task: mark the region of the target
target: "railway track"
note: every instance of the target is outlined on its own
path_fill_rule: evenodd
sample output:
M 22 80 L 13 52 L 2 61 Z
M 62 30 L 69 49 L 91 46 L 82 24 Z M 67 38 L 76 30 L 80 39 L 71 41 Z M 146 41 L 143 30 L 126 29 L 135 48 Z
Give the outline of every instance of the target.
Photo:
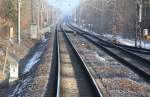
M 53 86 L 54 86 L 52 96 L 48 91 L 49 91 L 53 88 L 49 88 L 51 84 L 49 84 L 47 88 L 48 88 L 47 92 L 45 96 L 46 97 L 103 97 L 95 81 L 85 64 L 77 51 L 67 36 L 64 32 L 62 28 L 58 29 L 59 28 L 56 28 L 55 45 L 55 53 L 52 54 L 56 54 L 54 60 L 58 62 L 55 63 L 56 66 L 53 69 L 57 70 L 52 73 L 55 75 L 53 79 L 54 79 Z
M 120 47 L 133 52 L 141 54 L 150 55 L 150 50 L 149 49 L 141 48 L 134 47 L 120 44 L 116 44 L 116 46 Z M 82 34 L 85 34 L 90 35 L 90 36 L 102 41 L 107 44 L 108 44 L 108 45 L 113 43 L 110 42 L 106 39 L 104 39 L 106 38 L 101 36 L 101 38 L 95 35 L 91 34 L 90 33 L 80 29 L 71 25 L 68 25 L 69 27 L 74 29 L 75 27 L 76 31 L 82 32 Z
M 110 47 L 113 46 L 119 48 L 134 56 L 135 56 L 143 60 L 147 61 L 147 63 L 150 63 L 150 50 L 142 48 L 138 48 L 124 45 L 118 44 L 116 44 L 112 45 L 112 43 L 107 41 L 104 37 L 101 37 L 101 38 L 87 32 L 85 33 L 81 33 L 87 35 L 94 38 L 96 41 L 101 42 L 101 44 L 104 44 L 102 45 Z M 71 24 L 69 27 L 75 29 L 73 28 L 77 29 L 75 30 L 81 32 L 82 30 L 78 28 L 72 26 Z M 80 32 L 79 34 L 81 34 Z
M 117 46 L 111 44 L 107 44 L 109 43 L 101 39 L 96 37 L 94 38 L 93 38 L 94 36 L 89 35 L 91 34 L 86 34 L 80 31 L 72 26 L 71 28 L 70 26 L 71 29 L 76 31 L 81 33 L 79 34 L 94 44 L 98 47 L 101 48 L 110 55 L 115 58 L 119 61 L 125 64 L 140 75 L 149 81 L 150 77 L 150 64 L 149 60 L 145 59 L 144 57 L 138 56 L 138 55 L 128 51 L 127 50 Z
M 145 87 L 149 87 L 149 85 L 143 78 L 139 76 L 129 68 L 111 57 L 101 49 L 95 46 L 95 45 L 88 41 L 86 39 L 79 35 L 75 35 L 71 33 L 67 33 L 68 37 L 70 38 L 72 42 L 77 48 L 83 59 L 86 63 L 87 66 L 94 77 L 100 89 L 103 93 L 103 94 L 107 94 L 109 95 L 104 95 L 104 97 L 122 97 L 122 96 L 123 92 L 125 94 L 123 96 L 128 97 L 136 97 L 134 96 L 141 97 L 146 97 L 147 93 L 150 93 L 144 89 L 142 91 L 138 91 L 132 90 L 135 86 L 137 90 L 143 86 Z M 132 87 L 125 87 L 123 86 L 128 86 L 127 85 Z M 143 95 L 142 92 L 145 92 Z M 66 28 L 67 29 L 69 30 L 70 29 Z M 116 88 L 113 87 L 118 87 Z M 125 90 L 130 90 L 128 91 Z M 134 82 L 134 86 L 133 84 Z M 136 86 L 140 86 L 138 87 Z M 134 95 L 133 93 L 134 91 Z M 144 83 L 146 84 L 143 84 Z M 118 90 L 120 91 L 117 91 Z
M 146 54 L 150 55 L 150 50 L 149 49 L 139 48 L 125 45 L 118 44 L 118 46 L 119 46 L 131 51 L 140 53 L 145 54 Z

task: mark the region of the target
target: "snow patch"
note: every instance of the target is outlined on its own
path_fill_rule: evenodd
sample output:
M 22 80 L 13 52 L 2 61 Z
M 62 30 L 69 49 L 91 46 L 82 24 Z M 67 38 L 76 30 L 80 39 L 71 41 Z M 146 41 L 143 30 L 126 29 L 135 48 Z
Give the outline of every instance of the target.
M 45 39 L 45 38 L 41 41 L 46 42 L 47 42 L 48 39 Z
M 145 48 L 150 49 L 150 43 L 146 43 L 145 46 Z
M 101 57 L 97 54 L 95 55 L 98 60 L 101 61 L 106 61 L 105 58 Z
M 104 34 L 103 36 L 111 40 L 113 36 L 114 35 L 108 34 Z
M 114 38 L 116 38 L 119 43 L 125 45 L 131 46 L 135 46 L 135 40 L 133 39 L 125 39 L 122 37 L 118 35 L 116 35 L 116 37 L 113 36 L 115 35 L 109 34 L 104 34 L 102 35 L 108 39 L 108 40 L 112 41 Z M 141 43 L 142 48 L 150 49 L 150 42 L 146 43 L 148 42 L 142 41 L 142 45 Z M 72 25 L 78 28 L 80 28 L 85 31 L 89 32 L 91 31 L 89 31 L 81 26 L 81 28 L 79 25 L 73 24 Z M 99 36 L 100 34 L 93 32 L 91 33 L 94 35 Z M 139 40 L 137 43 L 138 47 L 140 44 Z
M 118 39 L 118 41 L 122 44 L 130 46 L 134 46 L 135 45 L 135 41 L 127 39 Z
M 16 87 L 11 95 L 6 96 L 9 97 L 17 97 L 15 96 L 20 97 L 22 97 L 19 95 L 21 95 L 25 87 L 28 85 L 32 78 L 30 78 L 30 77 L 26 79 L 21 81 Z
M 33 66 L 38 62 L 39 62 L 40 58 L 41 54 L 42 56 L 42 51 L 38 52 L 37 51 L 34 55 L 29 61 L 26 65 L 24 70 L 23 73 L 24 74 L 25 74 L 30 71 Z
M 135 40 L 133 39 L 125 39 L 118 35 L 117 34 L 116 38 L 119 43 L 125 45 L 131 46 L 135 46 Z M 141 44 L 142 48 L 145 48 L 150 49 L 150 42 L 141 41 L 143 42 Z M 111 34 L 104 34 L 103 36 L 107 38 L 112 41 L 114 38 L 115 37 Z M 138 47 L 140 44 L 139 40 L 137 43 Z

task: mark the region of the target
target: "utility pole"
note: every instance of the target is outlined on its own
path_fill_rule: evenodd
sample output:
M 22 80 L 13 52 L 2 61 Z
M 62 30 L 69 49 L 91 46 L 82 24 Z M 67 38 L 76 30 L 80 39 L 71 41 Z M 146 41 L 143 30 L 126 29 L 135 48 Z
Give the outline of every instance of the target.
M 3 76 L 5 73 L 6 65 L 7 61 L 8 51 L 8 47 L 7 47 L 5 55 L 4 67 L 3 70 Z
M 40 2 L 40 18 L 41 16 L 40 25 L 41 29 L 43 26 L 43 16 L 44 18 L 43 13 L 44 7 L 43 2 Z
M 138 16 L 137 25 L 136 36 L 135 43 L 135 47 L 137 47 L 137 40 L 139 40 L 140 44 L 139 46 L 141 47 L 141 45 L 142 39 L 141 41 L 142 35 L 142 27 L 141 29 L 142 23 L 142 16 L 143 10 L 142 12 L 143 9 L 142 0 L 137 0 L 137 8 L 138 6 L 137 10 Z
M 38 8 L 36 9 L 38 9 L 37 22 L 37 30 L 39 31 L 37 31 L 39 34 L 40 26 L 40 10 L 41 0 L 38 0 Z
M 48 8 L 48 10 L 46 10 L 46 20 L 48 26 L 49 24 L 49 10 L 48 6 L 45 8 Z
M 142 5 L 143 4 L 139 5 L 139 22 L 138 20 L 139 28 L 139 34 L 140 46 L 141 47 L 142 38 L 141 40 L 142 36 L 142 27 L 141 29 L 142 23 Z
M 77 8 L 75 8 L 75 16 L 74 17 L 75 23 L 76 25 L 78 20 L 77 17 Z
M 114 4 L 113 13 L 114 11 L 113 18 L 113 25 L 114 25 L 112 33 L 114 38 L 113 41 L 115 44 L 117 41 L 117 37 L 116 39 L 118 31 L 117 28 L 117 24 L 118 26 L 117 22 L 118 18 L 117 5 L 117 0 L 115 0 Z
M 34 7 L 33 3 L 34 5 L 33 0 L 31 0 L 31 17 L 32 21 L 31 19 L 31 24 L 35 24 L 34 15 Z
M 77 13 L 79 13 L 78 17 L 79 19 L 78 20 L 78 24 L 82 23 L 81 22 L 82 14 L 81 15 L 82 10 L 82 6 L 80 4 L 79 8 L 79 12 Z
M 20 20 L 20 16 L 21 12 L 20 14 L 21 10 L 21 0 L 18 0 L 18 42 L 19 46 L 21 42 L 21 38 L 20 31 L 21 31 L 20 24 L 21 18 Z

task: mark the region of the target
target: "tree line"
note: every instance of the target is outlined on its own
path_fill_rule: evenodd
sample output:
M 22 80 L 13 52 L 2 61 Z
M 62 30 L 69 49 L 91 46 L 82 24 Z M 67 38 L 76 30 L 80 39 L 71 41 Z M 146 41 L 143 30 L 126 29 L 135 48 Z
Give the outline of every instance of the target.
M 5 26 L 11 26 L 12 25 L 16 27 L 17 23 L 17 0 L 0 0 L 1 5 L 0 8 L 0 15 L 1 19 L 3 19 L 2 25 Z

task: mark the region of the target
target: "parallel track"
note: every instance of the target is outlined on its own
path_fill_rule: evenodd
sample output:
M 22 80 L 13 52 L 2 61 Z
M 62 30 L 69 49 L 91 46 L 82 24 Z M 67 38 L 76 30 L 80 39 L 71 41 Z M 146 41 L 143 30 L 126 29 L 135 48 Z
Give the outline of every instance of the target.
M 54 87 L 54 93 L 50 94 L 50 90 L 51 89 L 47 88 L 48 89 L 46 94 L 45 97 L 103 97 L 94 79 L 79 54 L 73 45 L 70 41 L 70 40 L 65 33 L 61 27 L 58 31 L 58 28 L 56 28 L 55 45 L 55 53 L 52 54 L 58 54 L 56 55 L 55 55 L 55 59 L 53 60 L 58 61 L 54 64 L 57 65 L 53 69 L 57 70 L 54 73 L 55 76 L 53 85 Z M 50 83 L 47 87 L 51 87 Z M 59 31 L 61 32 L 58 32 Z
M 115 58 L 119 61 L 125 64 L 140 75 L 149 81 L 150 79 L 150 61 L 144 58 L 145 57 L 138 56 L 138 55 L 120 47 L 113 45 L 99 38 L 92 36 L 92 35 L 81 32 L 82 31 L 72 26 L 71 27 L 69 26 L 71 29 L 77 32 L 82 36 L 97 46 L 97 47 L 101 48 L 110 55 Z
M 126 49 L 130 51 L 142 54 L 150 55 L 150 50 L 149 49 L 141 48 L 134 47 L 120 44 L 116 44 L 116 46 Z M 100 37 L 102 38 L 95 36 L 97 35 L 90 34 L 90 33 L 80 29 L 71 25 L 67 25 L 71 28 L 75 28 L 76 30 L 77 31 L 82 32 L 84 34 L 90 35 L 90 36 L 100 40 L 101 41 L 102 41 L 107 44 L 111 44 L 112 43 L 107 41 L 103 38 L 105 37 Z
M 89 36 L 94 38 L 92 39 L 96 39 L 96 41 L 101 42 L 101 45 L 102 43 L 104 47 L 105 46 L 112 47 L 112 46 L 123 50 L 132 55 L 138 57 L 138 58 L 143 60 L 146 61 L 148 62 L 146 63 L 150 63 L 150 50 L 142 48 L 138 48 L 124 45 L 119 44 L 117 45 L 111 45 L 113 44 L 109 42 L 104 39 L 104 37 L 101 37 L 101 38 L 87 32 L 86 31 L 86 34 L 84 30 L 83 33 L 82 30 L 76 27 L 74 27 L 71 25 L 68 26 L 71 28 L 72 28 L 77 31 L 80 32 L 79 34 L 81 34 L 82 31 L 82 35 L 83 34 L 88 35 Z

